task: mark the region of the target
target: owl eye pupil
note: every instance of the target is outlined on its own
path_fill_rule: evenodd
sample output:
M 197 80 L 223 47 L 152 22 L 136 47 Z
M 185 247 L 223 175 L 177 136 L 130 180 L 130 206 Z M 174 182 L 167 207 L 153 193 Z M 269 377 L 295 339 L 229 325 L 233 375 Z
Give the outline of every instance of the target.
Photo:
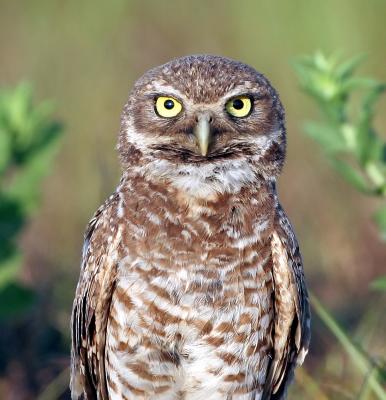
M 240 99 L 235 99 L 232 104 L 234 109 L 239 110 L 241 110 L 243 108 L 244 104 L 244 102 Z
M 169 110 L 173 109 L 174 107 L 174 101 L 169 99 L 167 100 L 165 100 L 164 105 L 165 108 Z

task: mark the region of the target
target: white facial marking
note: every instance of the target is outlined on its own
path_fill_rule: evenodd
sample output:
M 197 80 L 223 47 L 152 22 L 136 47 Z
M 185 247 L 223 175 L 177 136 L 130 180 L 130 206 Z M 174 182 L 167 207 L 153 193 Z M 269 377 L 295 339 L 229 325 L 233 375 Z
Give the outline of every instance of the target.
M 152 92 L 158 92 L 164 95 L 168 95 L 175 96 L 182 99 L 185 98 L 184 94 L 172 86 L 166 84 L 162 84 L 162 82 L 154 82 L 152 86 Z

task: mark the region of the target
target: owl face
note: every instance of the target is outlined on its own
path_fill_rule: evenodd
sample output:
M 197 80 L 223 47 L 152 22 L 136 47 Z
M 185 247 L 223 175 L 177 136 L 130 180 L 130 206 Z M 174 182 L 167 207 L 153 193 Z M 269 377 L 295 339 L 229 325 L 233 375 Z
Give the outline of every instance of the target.
M 175 168 L 189 169 L 200 168 L 202 172 L 205 168 L 237 165 L 244 163 L 256 174 L 278 174 L 284 159 L 285 143 L 284 112 L 277 94 L 265 77 L 247 65 L 221 57 L 204 55 L 179 58 L 149 71 L 136 83 L 123 112 L 119 149 L 124 167 L 140 160 L 146 164 L 156 162 L 160 165 L 171 165 Z

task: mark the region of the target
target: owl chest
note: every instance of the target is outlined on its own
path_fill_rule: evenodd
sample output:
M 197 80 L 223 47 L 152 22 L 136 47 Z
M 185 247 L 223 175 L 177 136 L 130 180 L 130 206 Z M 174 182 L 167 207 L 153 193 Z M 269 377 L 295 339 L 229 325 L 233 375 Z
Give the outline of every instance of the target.
M 220 240 L 214 235 L 208 239 L 194 237 L 192 229 L 184 228 L 177 235 L 169 230 L 159 230 L 153 240 L 136 240 L 129 254 L 120 260 L 119 265 L 117 285 L 112 304 L 113 313 L 120 325 L 125 325 L 127 321 L 138 331 L 150 331 L 155 335 L 172 342 L 179 338 L 189 342 L 207 334 L 214 329 L 222 329 L 226 326 L 239 326 L 246 319 L 249 333 L 258 330 L 260 323 L 272 308 L 272 281 L 270 248 L 262 242 L 249 243 L 245 238 L 246 247 L 242 249 L 229 241 Z
M 138 235 L 127 234 L 125 238 L 126 242 L 123 246 L 128 249 L 128 254 L 120 260 L 119 267 L 120 279 L 126 281 L 128 286 L 139 285 L 148 294 L 177 306 L 196 309 L 203 306 L 218 308 L 233 305 L 244 305 L 248 306 L 258 304 L 252 297 L 257 297 L 260 291 L 267 288 L 271 279 L 271 257 L 269 243 L 259 235 L 238 234 L 236 238 L 226 234 L 224 231 L 201 220 L 200 225 L 184 224 L 166 224 Z
M 211 384 L 208 379 L 215 370 L 224 375 L 224 386 L 238 384 L 237 377 L 243 376 L 255 383 L 256 371 L 265 371 L 272 349 L 272 325 L 273 321 L 271 259 L 269 247 L 262 241 L 252 240 L 250 236 L 227 242 L 214 235 L 209 239 L 195 237 L 192 230 L 186 229 L 188 233 L 171 234 L 160 229 L 155 239 L 130 241 L 131 251 L 119 260 L 117 281 L 111 304 L 111 311 L 107 331 L 107 353 L 109 362 L 116 370 L 123 371 L 131 386 L 141 381 L 141 389 L 151 393 L 157 389 L 159 373 L 175 382 L 180 392 L 201 386 L 203 397 Z M 146 374 L 140 372 L 139 366 L 146 369 Z M 216 376 L 213 380 L 217 382 L 220 378 Z

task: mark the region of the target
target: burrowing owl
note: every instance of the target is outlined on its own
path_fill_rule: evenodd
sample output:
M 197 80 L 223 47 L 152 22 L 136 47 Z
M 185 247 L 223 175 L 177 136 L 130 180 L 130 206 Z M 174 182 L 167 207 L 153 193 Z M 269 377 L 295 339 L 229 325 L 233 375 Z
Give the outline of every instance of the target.
M 183 57 L 151 70 L 137 81 L 123 110 L 118 148 L 123 172 L 117 190 L 94 215 L 86 230 L 81 273 L 72 314 L 72 371 L 71 386 L 73 398 L 100 399 L 152 399 L 217 400 L 284 399 L 296 365 L 301 364 L 308 349 L 310 333 L 310 316 L 301 258 L 293 230 L 278 200 L 275 185 L 285 157 L 285 135 L 284 112 L 277 93 L 265 77 L 247 65 L 223 57 L 202 55 Z

